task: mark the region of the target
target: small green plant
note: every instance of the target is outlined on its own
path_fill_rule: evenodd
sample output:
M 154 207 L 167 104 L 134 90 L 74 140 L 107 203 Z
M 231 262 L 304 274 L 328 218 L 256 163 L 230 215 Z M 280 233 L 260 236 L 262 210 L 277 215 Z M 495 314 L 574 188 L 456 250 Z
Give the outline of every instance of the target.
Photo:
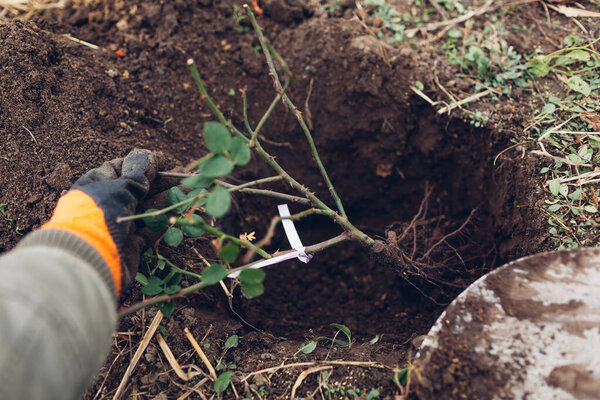
M 342 347 L 346 347 L 350 348 L 352 345 L 352 337 L 350 329 L 346 326 L 341 324 L 333 323 L 329 325 L 336 330 L 333 336 L 322 336 L 316 337 L 308 341 L 303 343 L 298 350 L 294 355 L 301 353 L 305 354 L 309 354 L 313 352 L 317 347 L 319 341 L 323 341 Z M 338 338 L 340 333 L 343 333 L 346 339 L 347 340 L 342 340 Z
M 520 54 L 502 38 L 509 34 L 502 24 L 498 21 L 487 23 L 482 32 L 473 32 L 469 28 L 465 30 L 471 32 L 467 37 L 463 38 L 463 32 L 457 28 L 449 29 L 446 40 L 441 46 L 451 64 L 457 65 L 472 78 L 479 82 L 477 90 L 488 88 L 498 89 L 494 92 L 510 96 L 514 88 L 523 88 L 530 79 L 527 73 L 528 68 Z
M 556 74 L 568 77 L 566 83 L 569 89 L 585 97 L 590 96 L 593 91 L 597 90 L 600 84 L 600 76 L 598 72 L 600 68 L 600 54 L 594 50 L 593 46 L 600 38 L 583 45 L 580 37 L 569 35 L 563 39 L 564 48 L 556 51 L 548 55 L 538 55 L 528 63 L 529 69 L 532 74 L 537 77 L 544 77 L 552 72 Z
M 0 204 L 0 212 L 5 220 L 9 223 L 14 230 L 17 235 L 23 235 L 22 229 L 18 227 L 17 223 L 16 223 L 15 219 L 11 218 L 6 212 L 6 209 L 8 205 L 7 203 L 4 203 Z
M 226 363 L 224 360 L 226 354 L 229 350 L 238 346 L 239 342 L 239 337 L 234 334 L 227 339 L 224 345 L 224 348 L 218 360 L 216 360 L 216 370 L 221 371 L 214 383 L 214 390 L 218 397 L 227 391 L 231 383 L 231 379 L 234 375 L 234 371 L 238 367 L 233 363 Z
M 470 113 L 469 116 L 470 120 L 470 124 L 476 127 L 480 127 L 485 125 L 489 120 L 489 116 L 485 115 L 480 111 L 475 111 L 477 112 Z

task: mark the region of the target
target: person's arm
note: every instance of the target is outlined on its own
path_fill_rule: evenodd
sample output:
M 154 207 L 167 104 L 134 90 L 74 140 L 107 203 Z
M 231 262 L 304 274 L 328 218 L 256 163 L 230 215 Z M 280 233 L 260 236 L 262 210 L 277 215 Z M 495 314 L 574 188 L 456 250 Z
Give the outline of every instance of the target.
M 78 399 L 91 382 L 109 351 L 112 334 L 116 324 L 116 305 L 122 288 L 132 281 L 139 262 L 139 246 L 133 238 L 133 225 L 129 223 L 116 224 L 117 217 L 132 214 L 141 198 L 146 195 L 156 171 L 157 157 L 148 151 L 135 150 L 124 159 L 111 161 L 81 177 L 67 194 L 60 199 L 51 220 L 39 230 L 30 234 L 13 250 L 0 257 L 0 399 L 28 400 L 49 399 Z
M 78 399 L 89 384 L 101 366 L 110 348 L 111 336 L 116 324 L 116 298 L 110 272 L 100 254 L 85 241 L 70 233 L 52 230 L 40 230 L 31 234 L 22 241 L 18 247 L 0 258 L 0 399 Z

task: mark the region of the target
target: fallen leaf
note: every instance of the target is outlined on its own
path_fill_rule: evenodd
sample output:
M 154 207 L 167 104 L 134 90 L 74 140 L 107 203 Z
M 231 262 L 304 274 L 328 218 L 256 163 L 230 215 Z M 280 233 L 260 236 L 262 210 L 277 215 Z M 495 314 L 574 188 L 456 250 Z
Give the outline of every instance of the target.
M 580 9 L 561 5 L 555 6 L 548 4 L 549 7 L 562 14 L 568 17 L 575 17 L 600 18 L 600 12 L 589 11 L 584 9 Z
M 393 165 L 390 163 L 382 163 L 377 165 L 376 175 L 383 178 L 386 178 L 392 174 L 392 169 Z
M 594 131 L 596 132 L 600 132 L 600 115 L 596 113 L 593 113 L 587 112 L 585 113 L 581 113 L 579 116 L 581 120 L 592 125 Z

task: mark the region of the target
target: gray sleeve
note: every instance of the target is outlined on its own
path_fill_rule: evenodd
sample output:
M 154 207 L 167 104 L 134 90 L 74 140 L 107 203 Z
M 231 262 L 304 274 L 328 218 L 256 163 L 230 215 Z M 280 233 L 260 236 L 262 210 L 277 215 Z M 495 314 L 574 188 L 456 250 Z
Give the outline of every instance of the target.
M 100 368 L 110 348 L 111 339 L 117 320 L 115 295 L 110 272 L 99 254 L 83 240 L 66 232 L 53 230 L 45 230 L 32 233 L 22 241 L 18 247 L 0 257 L 0 399 L 28 400 L 51 399 L 79 399 Z

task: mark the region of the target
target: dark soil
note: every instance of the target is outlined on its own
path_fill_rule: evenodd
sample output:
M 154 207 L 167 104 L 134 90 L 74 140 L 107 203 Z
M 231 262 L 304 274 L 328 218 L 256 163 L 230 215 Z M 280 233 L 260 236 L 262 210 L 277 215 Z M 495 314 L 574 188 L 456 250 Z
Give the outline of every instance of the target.
M 222 292 L 214 288 L 180 303 L 172 318 L 164 324 L 169 345 L 182 364 L 200 364 L 182 333 L 186 326 L 206 345 L 209 358 L 219 359 L 225 339 L 234 333 L 240 335 L 240 346 L 228 352 L 225 361 L 237 364 L 238 378 L 259 369 L 290 362 L 330 359 L 374 361 L 393 367 L 403 367 L 411 350 L 411 339 L 427 332 L 445 305 L 463 288 L 486 271 L 509 259 L 546 248 L 540 217 L 531 209 L 534 199 L 535 166 L 509 155 L 493 166 L 492 159 L 509 144 L 510 133 L 518 129 L 519 117 L 511 115 L 502 133 L 473 126 L 461 120 L 440 116 L 407 88 L 410 82 L 429 75 L 429 59 L 407 48 L 383 51 L 378 41 L 364 33 L 356 21 L 315 15 L 309 6 L 289 6 L 283 1 L 267 2 L 261 24 L 294 73 L 290 96 L 310 118 L 318 149 L 353 223 L 370 234 L 386 239 L 390 230 L 400 234 L 418 211 L 427 184 L 432 188 L 428 214 L 418 232 L 429 240 L 417 251 L 422 254 L 431 243 L 460 227 L 475 208 L 471 221 L 447 243 L 457 250 L 452 262 L 442 263 L 450 248 L 443 247 L 435 272 L 394 268 L 376 262 L 363 247 L 345 244 L 318 254 L 309 265 L 291 263 L 268 270 L 265 295 L 249 302 L 237 296 L 232 306 L 244 321 L 231 311 Z M 138 147 L 164 151 L 174 164 L 184 164 L 202 155 L 202 123 L 211 119 L 211 113 L 199 98 L 184 61 L 189 57 L 196 59 L 210 92 L 226 115 L 239 123 L 241 116 L 241 99 L 236 90 L 247 85 L 251 121 L 256 122 L 275 95 L 261 54 L 252 49 L 257 43 L 252 34 L 234 31 L 231 2 L 138 0 L 103 3 L 47 13 L 32 22 L 0 21 L 0 130 L 3 142 L 0 148 L 0 203 L 6 203 L 6 218 L 0 218 L 0 251 L 10 250 L 22 236 L 48 219 L 58 197 L 86 170 Z M 264 130 L 266 148 L 276 155 L 287 170 L 325 199 L 327 195 L 302 134 L 290 113 L 280 105 Z M 154 311 L 147 311 L 122 319 L 112 354 L 86 398 L 111 398 Z M 152 344 L 131 378 L 128 390 L 144 398 L 176 398 L 192 386 L 173 375 L 158 346 Z M 233 214 L 220 223 L 236 234 L 251 231 L 263 234 L 277 203 L 261 198 L 238 196 Z M 380 389 L 384 399 L 398 393 L 390 369 L 335 367 L 331 381 L 347 388 Z M 357 343 L 350 349 L 331 349 L 323 343 L 310 355 L 294 355 L 304 339 L 332 334 L 331 322 L 348 325 Z M 248 386 L 237 384 L 237 391 L 264 390 L 267 399 L 287 396 L 298 374 L 307 367 L 283 369 L 267 380 L 251 379 Z M 177 262 L 198 269 L 203 266 L 197 251 L 210 261 L 213 255 L 208 237 L 185 245 L 172 256 Z M 339 233 L 326 219 L 313 218 L 298 224 L 305 245 Z M 267 168 L 256 160 L 237 175 L 239 179 L 267 176 Z M 305 380 L 298 394 L 304 396 L 317 389 L 316 373 Z M 64 38 L 65 33 L 101 47 L 96 51 Z M 141 296 L 135 288 L 125 303 L 138 302 Z M 413 249 L 411 240 L 401 245 L 407 254 Z M 378 334 L 380 339 L 373 345 L 361 346 Z M 311 80 L 314 88 L 307 99 Z M 288 247 L 283 241 L 274 246 Z

